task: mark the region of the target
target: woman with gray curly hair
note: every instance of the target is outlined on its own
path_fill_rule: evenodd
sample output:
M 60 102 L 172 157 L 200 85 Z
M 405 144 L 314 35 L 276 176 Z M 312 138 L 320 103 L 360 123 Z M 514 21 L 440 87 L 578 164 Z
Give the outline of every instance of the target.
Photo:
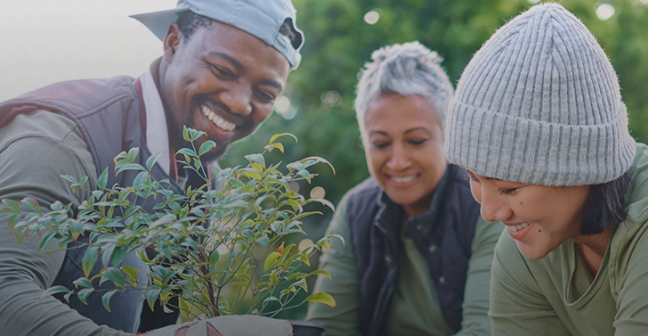
M 447 163 L 444 153 L 444 119 L 454 89 L 440 65 L 441 57 L 416 42 L 382 48 L 374 52 L 360 79 L 355 105 L 370 177 L 343 196 L 327 232 L 342 236 L 346 244 L 336 243 L 321 259 L 320 267 L 332 275 L 332 282 L 321 276 L 317 281 L 315 292 L 327 292 L 335 298 L 339 310 L 333 311 L 321 305 L 311 305 L 308 320 L 325 325 L 328 335 L 490 335 L 490 322 L 488 317 L 490 273 L 494 247 L 503 228 L 501 223 L 485 223 L 479 215 L 479 206 L 471 195 L 467 175 L 463 170 Z

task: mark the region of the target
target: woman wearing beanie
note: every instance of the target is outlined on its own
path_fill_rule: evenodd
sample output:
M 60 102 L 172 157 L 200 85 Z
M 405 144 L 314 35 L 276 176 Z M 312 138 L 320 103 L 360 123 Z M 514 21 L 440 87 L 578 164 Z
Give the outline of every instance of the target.
M 339 310 L 335 311 L 321 305 L 311 305 L 309 320 L 326 326 L 328 335 L 486 335 L 490 335 L 490 321 L 488 317 L 490 272 L 495 244 L 503 229 L 502 223 L 486 223 L 479 217 L 479 206 L 470 193 L 468 177 L 462 169 L 448 164 L 443 153 L 444 143 L 443 130 L 446 110 L 454 90 L 442 68 L 438 55 L 415 42 L 382 48 L 374 52 L 359 81 L 356 110 L 368 166 L 371 177 L 348 192 L 342 200 L 330 225 L 328 233 L 343 235 L 346 244 L 337 243 L 322 257 L 320 267 L 332 274 L 332 282 L 327 278 L 319 277 L 315 290 L 330 293 L 336 300 Z
M 488 221 L 503 221 L 507 228 L 498 244 L 492 270 L 490 315 L 494 335 L 638 335 L 648 333 L 648 160 L 648 147 L 636 143 L 628 132 L 626 108 L 622 101 L 617 77 L 607 57 L 590 32 L 576 17 L 555 3 L 536 6 L 512 20 L 494 34 L 474 56 L 462 76 L 449 112 L 445 153 L 450 161 L 466 169 L 470 175 L 472 192 L 481 205 L 481 215 Z

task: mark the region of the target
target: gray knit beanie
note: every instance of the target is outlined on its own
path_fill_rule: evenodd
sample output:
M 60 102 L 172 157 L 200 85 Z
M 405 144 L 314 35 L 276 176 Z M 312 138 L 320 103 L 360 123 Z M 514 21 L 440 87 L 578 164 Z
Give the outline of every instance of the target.
M 617 76 L 606 55 L 593 36 L 577 18 L 558 4 L 549 3 L 535 6 L 513 19 L 497 31 L 474 56 L 462 75 L 448 113 L 445 150 L 449 161 L 480 175 L 510 181 L 551 186 L 568 186 L 606 183 L 620 177 L 630 166 L 635 156 L 635 142 L 629 133 L 626 108 L 621 98 Z

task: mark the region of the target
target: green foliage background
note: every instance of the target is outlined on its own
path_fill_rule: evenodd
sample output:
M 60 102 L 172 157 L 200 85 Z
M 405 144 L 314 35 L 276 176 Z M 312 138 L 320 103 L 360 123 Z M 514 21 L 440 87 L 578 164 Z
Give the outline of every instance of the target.
M 305 44 L 302 50 L 303 59 L 299 68 L 290 75 L 286 96 L 291 100 L 296 116 L 289 120 L 275 112 L 253 136 L 236 143 L 220 164 L 225 167 L 242 163 L 243 155 L 253 152 L 273 134 L 281 132 L 291 132 L 299 138 L 299 143 L 287 146 L 287 157 L 295 159 L 311 155 L 323 156 L 333 164 L 337 172 L 335 176 L 323 167 L 314 185 L 301 185 L 302 193 L 307 195 L 311 187 L 322 186 L 326 191 L 326 198 L 336 203 L 347 190 L 369 176 L 353 107 L 358 72 L 374 50 L 385 45 L 417 40 L 431 49 L 436 51 L 446 60 L 442 63 L 454 85 L 474 53 L 505 22 L 531 6 L 526 0 L 293 0 L 298 12 L 298 26 L 305 32 Z M 598 19 L 595 13 L 599 0 L 565 0 L 559 2 L 582 20 L 597 38 L 609 56 L 619 76 L 624 100 L 628 108 L 632 135 L 640 142 L 648 142 L 648 0 L 608 0 L 616 9 L 615 16 L 605 21 Z M 322 236 L 330 217 L 330 211 L 323 211 L 328 214 L 305 227 L 314 240 Z M 381 17 L 375 25 L 369 25 L 363 19 L 364 15 L 371 10 L 377 11 Z M 322 95 L 335 90 L 341 98 L 333 105 L 323 102 Z

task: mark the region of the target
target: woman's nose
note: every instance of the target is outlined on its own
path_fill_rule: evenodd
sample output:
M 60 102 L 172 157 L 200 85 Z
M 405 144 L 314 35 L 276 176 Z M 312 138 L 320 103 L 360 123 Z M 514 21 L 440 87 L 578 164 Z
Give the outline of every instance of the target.
M 408 168 L 412 165 L 411 161 L 403 147 L 398 145 L 394 147 L 391 157 L 387 163 L 388 169 L 395 171 L 400 171 L 404 170 Z
M 480 200 L 481 206 L 481 214 L 484 219 L 489 222 L 494 222 L 498 220 L 505 221 L 509 219 L 513 216 L 513 212 L 507 202 L 501 199 L 501 195 L 497 195 L 497 191 L 488 192 L 482 188 Z

